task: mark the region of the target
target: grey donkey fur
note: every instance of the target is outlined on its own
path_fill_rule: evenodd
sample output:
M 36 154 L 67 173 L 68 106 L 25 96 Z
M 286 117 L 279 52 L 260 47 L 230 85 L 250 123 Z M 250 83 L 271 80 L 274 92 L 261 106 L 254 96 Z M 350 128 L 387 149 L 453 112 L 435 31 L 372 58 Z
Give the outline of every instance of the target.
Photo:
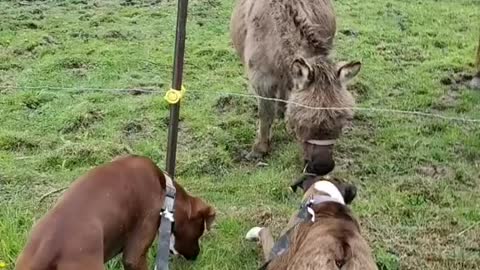
M 270 151 L 271 127 L 276 116 L 281 117 L 286 116 L 287 126 L 294 134 L 298 142 L 303 145 L 305 161 L 313 160 L 314 151 L 309 151 L 310 146 L 306 145 L 306 141 L 313 139 L 322 140 L 338 138 L 345 123 L 353 117 L 353 110 L 346 108 L 354 106 L 354 98 L 346 89 L 347 82 L 358 74 L 361 64 L 357 62 L 336 64 L 329 58 L 336 30 L 336 22 L 333 8 L 330 0 L 237 0 L 231 19 L 231 36 L 233 44 L 245 67 L 252 90 L 261 97 L 277 98 L 314 107 L 344 107 L 340 110 L 314 110 L 280 102 L 258 99 L 259 126 L 255 143 L 249 157 L 254 158 L 262 157 Z M 332 151 L 328 151 L 320 151 L 321 155 Z

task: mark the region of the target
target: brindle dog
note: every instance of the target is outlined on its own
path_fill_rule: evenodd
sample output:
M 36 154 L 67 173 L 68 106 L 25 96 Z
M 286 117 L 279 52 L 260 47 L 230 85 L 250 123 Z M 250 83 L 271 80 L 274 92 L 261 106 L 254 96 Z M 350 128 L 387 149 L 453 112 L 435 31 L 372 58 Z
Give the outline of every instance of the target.
M 267 262 L 262 268 L 276 270 L 288 269 L 305 270 L 309 269 L 328 270 L 340 269 L 345 270 L 377 270 L 370 248 L 360 233 L 360 226 L 349 209 L 345 204 L 350 204 L 356 195 L 356 188 L 337 179 L 328 179 L 312 176 L 306 176 L 299 185 L 305 190 L 303 202 L 312 201 L 310 208 L 313 217 L 300 218 L 298 213 L 293 216 L 282 234 L 286 236 L 278 241 L 279 245 L 274 246 L 274 240 L 268 228 L 255 227 L 248 232 L 246 238 L 250 240 L 259 240 L 264 252 L 264 257 Z
M 259 126 L 256 140 L 251 151 L 247 157 L 251 159 L 261 158 L 271 150 L 271 127 L 276 115 L 282 118 L 285 113 L 288 128 L 303 148 L 303 158 L 308 172 L 323 175 L 332 171 L 335 165 L 333 159 L 333 147 L 335 140 L 340 136 L 342 129 L 353 117 L 354 98 L 346 89 L 347 83 L 357 75 L 361 67 L 361 62 L 339 63 L 335 64 L 329 56 L 331 51 L 336 30 L 336 21 L 334 11 L 330 0 L 291 1 L 287 0 L 238 0 L 231 19 L 231 35 L 234 46 L 246 69 L 251 87 L 256 94 L 263 97 L 287 100 L 292 103 L 279 102 L 263 99 L 258 99 L 259 119 Z M 314 109 L 310 107 L 336 107 L 332 110 Z

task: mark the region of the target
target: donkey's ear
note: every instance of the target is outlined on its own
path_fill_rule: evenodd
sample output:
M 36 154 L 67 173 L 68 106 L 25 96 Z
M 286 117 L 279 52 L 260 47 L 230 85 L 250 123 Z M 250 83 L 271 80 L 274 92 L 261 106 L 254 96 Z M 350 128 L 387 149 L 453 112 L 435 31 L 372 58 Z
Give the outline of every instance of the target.
M 337 75 L 341 83 L 344 84 L 348 83 L 351 80 L 358 74 L 361 68 L 361 63 L 358 61 L 352 61 L 354 62 L 350 62 L 343 64 L 343 63 L 338 65 Z
M 313 72 L 311 67 L 304 58 L 300 57 L 298 58 L 297 58 L 292 62 L 291 69 L 293 81 L 295 88 L 298 90 L 304 89 L 307 84 L 313 80 Z

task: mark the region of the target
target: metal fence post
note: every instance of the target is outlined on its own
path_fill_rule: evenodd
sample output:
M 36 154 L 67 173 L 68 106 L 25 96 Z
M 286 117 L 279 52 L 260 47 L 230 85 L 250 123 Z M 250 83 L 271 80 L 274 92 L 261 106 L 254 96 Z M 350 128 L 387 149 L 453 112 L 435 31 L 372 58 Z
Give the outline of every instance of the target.
M 188 0 L 178 0 L 177 21 L 176 31 L 175 50 L 173 69 L 172 89 L 181 90 L 183 77 L 184 55 L 185 50 L 186 28 Z M 177 147 L 178 127 L 179 121 L 180 103 L 179 102 L 170 105 L 170 118 L 168 134 L 168 139 L 166 163 L 166 169 L 172 178 L 175 178 L 176 151 Z
M 172 85 L 172 89 L 177 90 L 183 90 L 182 83 L 183 78 L 184 56 L 185 50 L 186 28 L 188 0 L 178 0 L 176 33 L 174 57 Z M 166 164 L 166 171 L 174 180 L 175 176 L 176 155 L 180 108 L 180 99 L 178 102 L 169 105 L 170 107 L 170 117 L 168 133 Z M 168 270 L 169 268 L 168 256 L 170 252 L 169 248 L 162 244 L 160 237 L 160 227 L 159 232 L 157 253 L 157 257 L 155 263 L 155 270 Z

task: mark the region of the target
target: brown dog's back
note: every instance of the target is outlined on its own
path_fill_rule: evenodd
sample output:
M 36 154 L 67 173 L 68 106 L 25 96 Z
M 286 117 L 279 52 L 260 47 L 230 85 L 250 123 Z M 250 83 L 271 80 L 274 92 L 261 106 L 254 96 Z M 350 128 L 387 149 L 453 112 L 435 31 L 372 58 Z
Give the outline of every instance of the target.
M 63 265 L 62 269 L 78 269 L 72 265 L 77 261 L 81 261 L 83 266 L 90 266 L 83 269 L 103 269 L 103 263 L 119 253 L 126 241 L 125 237 L 138 223 L 143 221 L 147 216 L 158 215 L 162 207 L 163 189 L 160 179 L 164 179 L 163 175 L 156 165 L 149 159 L 135 156 L 130 156 L 116 159 L 111 162 L 93 169 L 85 175 L 76 180 L 48 213 L 37 222 L 30 233 L 30 237 L 22 253 L 17 260 L 16 270 L 44 270 L 60 268 L 59 264 Z

